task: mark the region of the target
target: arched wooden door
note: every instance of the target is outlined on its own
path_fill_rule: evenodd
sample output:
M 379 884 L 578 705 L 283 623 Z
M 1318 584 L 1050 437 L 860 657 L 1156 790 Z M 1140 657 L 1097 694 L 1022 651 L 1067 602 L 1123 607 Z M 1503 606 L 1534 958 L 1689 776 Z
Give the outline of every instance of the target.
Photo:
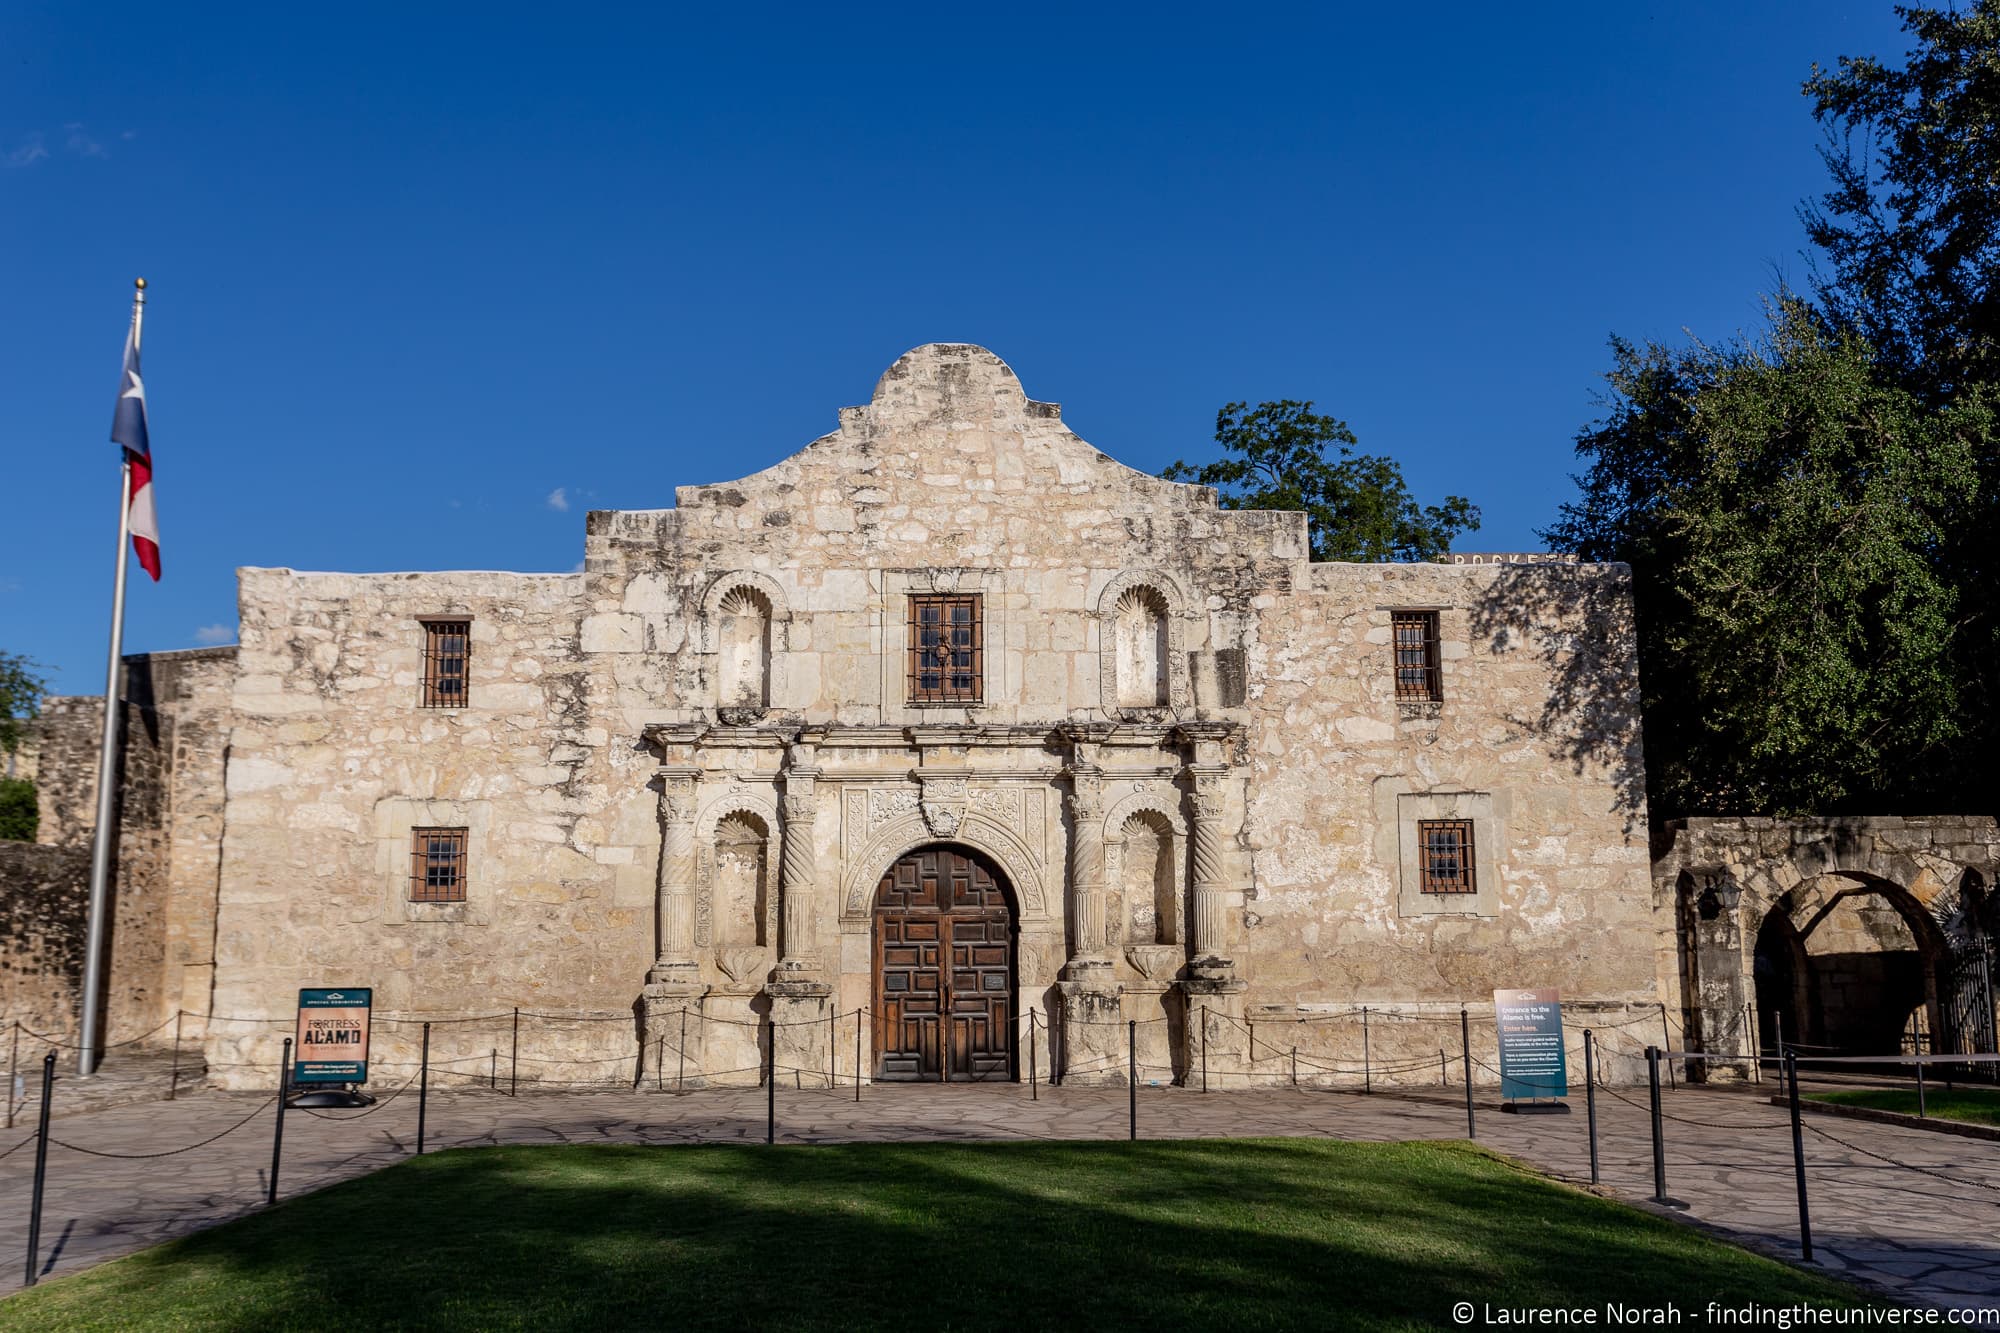
M 1014 916 L 1005 880 L 983 857 L 964 849 L 936 845 L 910 852 L 887 869 L 878 886 L 874 910 L 875 1051 L 874 1078 L 884 1081 L 1005 1081 L 1013 1079 Z

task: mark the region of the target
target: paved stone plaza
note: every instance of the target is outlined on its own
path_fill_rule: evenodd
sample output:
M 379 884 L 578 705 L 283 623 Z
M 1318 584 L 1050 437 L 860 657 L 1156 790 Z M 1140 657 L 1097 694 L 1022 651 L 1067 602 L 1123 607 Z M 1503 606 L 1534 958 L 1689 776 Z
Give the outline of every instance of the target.
M 1815 1243 L 1822 1266 L 1915 1301 L 1954 1306 L 2000 1305 L 2000 1243 L 1991 1235 L 2000 1200 L 2000 1145 L 1886 1125 L 1814 1115 L 1807 1138 Z M 119 1153 L 155 1153 L 200 1141 L 251 1115 L 249 1123 L 208 1146 L 167 1157 L 112 1160 L 52 1146 L 43 1230 L 43 1273 L 66 1273 L 257 1210 L 268 1182 L 272 1114 L 266 1096 L 205 1092 L 180 1100 L 58 1117 L 51 1137 L 62 1143 Z M 1126 1135 L 1127 1098 L 1124 1090 L 1024 1087 L 939 1086 L 836 1092 L 780 1088 L 776 1105 L 781 1144 L 882 1140 L 1113 1139 Z M 1697 1222 L 1777 1257 L 1796 1258 L 1798 1225 L 1786 1113 L 1745 1092 L 1682 1089 L 1668 1097 L 1668 1186 Z M 471 1091 L 432 1096 L 427 1149 L 511 1143 L 761 1143 L 765 1095 L 755 1089 L 718 1089 L 684 1095 L 598 1093 L 521 1096 Z M 1450 1094 L 1390 1095 L 1274 1090 L 1202 1094 L 1192 1089 L 1141 1088 L 1141 1137 L 1319 1136 L 1378 1141 L 1464 1138 L 1464 1103 Z M 281 1194 L 287 1198 L 398 1161 L 413 1152 L 418 1108 L 412 1093 L 383 1104 L 353 1123 L 293 1112 L 287 1118 Z M 1572 1116 L 1516 1117 L 1480 1102 L 1477 1139 L 1568 1181 L 1588 1181 L 1585 1122 L 1580 1098 Z M 1650 1142 L 1642 1092 L 1599 1096 L 1602 1177 L 1607 1193 L 1638 1202 L 1651 1192 Z M 0 1161 L 0 1291 L 19 1287 L 34 1149 L 24 1147 Z M 17 1127 L 0 1152 L 23 1142 L 33 1127 Z M 1929 1175 L 1879 1160 L 1872 1153 L 1943 1174 Z

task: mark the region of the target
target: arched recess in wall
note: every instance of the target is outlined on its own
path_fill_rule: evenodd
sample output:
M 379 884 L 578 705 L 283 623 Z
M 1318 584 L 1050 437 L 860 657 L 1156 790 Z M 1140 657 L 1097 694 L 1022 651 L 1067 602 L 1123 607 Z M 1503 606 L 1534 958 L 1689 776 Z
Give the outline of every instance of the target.
M 1101 592 L 1098 604 L 1101 707 L 1111 716 L 1137 720 L 1187 713 L 1191 705 L 1185 629 L 1190 601 L 1178 582 L 1164 571 L 1132 570 L 1116 575 Z
M 1178 793 L 1142 790 L 1114 804 L 1106 819 L 1104 840 L 1106 882 L 1114 901 L 1106 915 L 1111 944 L 1122 949 L 1185 950 L 1190 935 L 1188 920 L 1186 823 L 1176 806 Z M 1157 968 L 1162 956 L 1150 956 L 1142 961 Z
M 695 932 L 697 948 L 714 950 L 717 963 L 726 969 L 753 970 L 776 933 L 778 852 L 773 835 L 779 824 L 774 802 L 753 791 L 726 791 L 700 811 L 696 825 L 696 875 Z
M 755 571 L 736 571 L 719 576 L 710 584 L 701 604 L 702 651 L 710 659 L 708 678 L 717 719 L 726 724 L 753 723 L 784 700 L 783 673 L 791 616 L 785 593 L 773 578 Z

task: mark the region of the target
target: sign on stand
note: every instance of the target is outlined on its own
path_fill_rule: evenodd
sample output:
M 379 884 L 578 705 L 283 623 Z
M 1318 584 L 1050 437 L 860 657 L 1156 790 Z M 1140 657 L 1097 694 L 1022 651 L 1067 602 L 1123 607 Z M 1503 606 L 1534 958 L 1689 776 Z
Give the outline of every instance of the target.
M 366 1083 L 368 1076 L 369 1024 L 372 988 L 300 989 L 292 1081 L 294 1085 L 339 1083 L 348 1084 Z
M 1494 997 L 1502 1093 L 1507 1111 L 1567 1110 L 1558 1100 L 1567 1095 L 1567 1076 L 1559 991 L 1552 989 L 1495 990 Z

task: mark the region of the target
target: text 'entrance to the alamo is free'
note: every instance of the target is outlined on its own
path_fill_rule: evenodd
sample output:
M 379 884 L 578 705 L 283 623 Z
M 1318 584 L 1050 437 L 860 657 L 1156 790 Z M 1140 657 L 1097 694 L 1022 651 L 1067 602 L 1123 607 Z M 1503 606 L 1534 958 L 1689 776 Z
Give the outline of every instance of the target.
M 877 888 L 874 909 L 874 989 L 877 1014 L 874 1078 L 885 1081 L 1004 1081 L 1012 1079 L 1015 916 L 1004 877 L 983 857 L 962 847 L 930 846 L 907 853 L 887 869 Z

